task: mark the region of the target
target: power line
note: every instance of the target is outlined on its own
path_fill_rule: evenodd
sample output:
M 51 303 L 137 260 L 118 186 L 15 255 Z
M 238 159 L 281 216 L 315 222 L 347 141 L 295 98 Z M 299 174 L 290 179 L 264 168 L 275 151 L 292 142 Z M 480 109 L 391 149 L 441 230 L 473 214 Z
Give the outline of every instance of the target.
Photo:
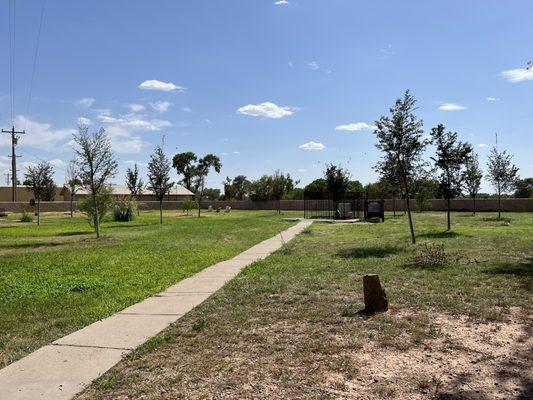
M 26 110 L 26 117 L 30 116 L 29 115 L 30 108 L 32 97 L 33 88 L 34 82 L 37 63 L 38 56 L 40 44 L 42 27 L 43 23 L 46 0 L 42 0 L 41 10 L 38 28 L 37 35 L 36 45 L 35 50 L 33 61 L 32 70 L 30 81 L 28 100 Z M 27 125 L 27 117 L 25 123 Z

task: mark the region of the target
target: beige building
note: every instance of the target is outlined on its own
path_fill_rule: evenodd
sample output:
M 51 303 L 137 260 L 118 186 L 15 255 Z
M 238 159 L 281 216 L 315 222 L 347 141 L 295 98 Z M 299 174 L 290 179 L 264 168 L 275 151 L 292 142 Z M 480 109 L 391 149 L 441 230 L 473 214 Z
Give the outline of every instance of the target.
M 24 185 L 19 185 L 16 189 L 16 202 L 28 202 L 34 198 L 34 194 Z M 0 202 L 12 202 L 12 186 L 0 186 Z M 62 188 L 57 188 L 54 198 L 54 201 L 63 201 L 64 199 L 62 192 Z
M 192 197 L 193 193 L 184 187 L 176 184 L 165 197 L 164 201 L 182 201 Z M 118 198 L 126 198 L 130 196 L 130 191 L 126 185 L 116 185 L 114 184 L 110 186 L 112 190 L 112 194 Z M 143 201 L 155 201 L 157 200 L 152 191 L 145 189 L 144 193 L 136 200 Z M 74 200 L 80 200 L 88 196 L 88 191 L 84 189 L 80 189 L 74 196 Z M 61 190 L 61 199 L 66 201 L 70 200 L 70 190 L 66 187 Z

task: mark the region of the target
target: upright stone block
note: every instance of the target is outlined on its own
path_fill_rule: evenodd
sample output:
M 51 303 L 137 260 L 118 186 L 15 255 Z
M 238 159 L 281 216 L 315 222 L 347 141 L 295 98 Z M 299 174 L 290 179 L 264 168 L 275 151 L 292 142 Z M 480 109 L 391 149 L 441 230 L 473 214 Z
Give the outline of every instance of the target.
M 388 310 L 388 300 L 385 291 L 381 285 L 378 274 L 368 274 L 363 277 L 363 285 L 364 295 L 365 311 L 370 313 L 377 312 L 383 312 Z

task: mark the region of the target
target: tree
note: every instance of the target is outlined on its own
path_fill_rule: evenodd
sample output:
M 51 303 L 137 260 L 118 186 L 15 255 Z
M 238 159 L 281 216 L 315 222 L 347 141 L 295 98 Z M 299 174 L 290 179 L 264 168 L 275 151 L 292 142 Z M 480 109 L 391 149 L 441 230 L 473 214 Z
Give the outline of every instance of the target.
M 208 188 L 204 189 L 204 197 L 208 199 L 209 200 L 218 200 L 220 197 L 221 193 L 220 189 L 212 188 Z
M 416 110 L 416 100 L 407 90 L 402 98 L 396 100 L 395 104 L 390 110 L 390 116 L 382 116 L 376 122 L 376 128 L 374 132 L 378 140 L 376 147 L 383 152 L 383 159 L 374 167 L 384 177 L 391 167 L 401 181 L 406 201 L 411 241 L 414 245 L 416 241 L 410 207 L 411 189 L 412 182 L 416 177 L 417 171 L 421 166 L 421 158 L 428 141 L 422 139 L 423 131 L 423 123 L 413 114 Z
M 247 195 L 250 183 L 246 176 L 242 175 L 237 175 L 233 180 L 232 184 L 234 188 L 235 192 L 235 196 L 237 200 L 243 200 L 245 197 Z
M 523 179 L 518 179 L 516 182 L 516 189 L 513 195 L 516 198 L 532 198 L 533 196 L 533 178 L 525 178 Z
M 508 192 L 515 187 L 517 178 L 518 169 L 512 162 L 512 156 L 505 151 L 499 152 L 497 148 L 493 147 L 490 153 L 488 161 L 488 178 L 493 186 L 495 188 L 498 200 L 498 218 L 501 218 L 501 194 Z
M 193 190 L 197 204 L 198 210 L 198 217 L 202 216 L 201 215 L 201 202 L 204 194 L 205 180 L 208 174 L 210 169 L 213 168 L 218 174 L 222 167 L 222 165 L 218 156 L 212 154 L 208 154 L 199 160 L 197 164 L 192 168 L 193 174 Z
M 259 179 L 252 181 L 249 187 L 249 195 L 251 200 L 257 202 L 261 201 L 262 202 L 267 201 L 271 199 L 272 191 L 271 176 L 263 175 Z
M 473 216 L 476 212 L 476 198 L 478 194 L 480 188 L 481 182 L 483 175 L 482 171 L 479 165 L 478 157 L 476 153 L 472 152 L 465 164 L 465 169 L 463 173 L 464 186 L 469 194 L 473 201 Z
M 304 200 L 304 189 L 302 188 L 297 188 L 295 187 L 286 194 L 285 198 L 289 200 Z
M 431 206 L 429 202 L 429 192 L 427 188 L 423 187 L 415 194 L 415 199 L 417 206 L 419 212 L 428 211 L 430 210 Z
M 331 196 L 332 200 L 336 203 L 338 203 L 346 192 L 350 181 L 350 177 L 348 171 L 339 166 L 332 164 L 328 164 L 324 173 L 326 184 L 327 190 Z
M 171 182 L 169 174 L 171 167 L 170 162 L 164 153 L 163 148 L 158 145 L 150 157 L 150 160 L 148 164 L 148 180 L 149 178 L 148 188 L 152 191 L 159 202 L 160 218 L 160 224 L 163 224 L 162 209 L 162 204 L 164 197 L 170 190 L 173 186 L 175 182 Z
M 224 187 L 224 200 L 230 200 L 235 198 L 236 196 L 236 191 L 232 181 L 229 177 L 226 177 L 226 179 L 223 183 Z
M 278 214 L 282 213 L 281 212 L 281 200 L 287 193 L 293 189 L 298 182 L 295 183 L 289 174 L 285 175 L 284 173 L 279 170 L 276 170 L 270 179 L 271 189 L 271 199 L 278 201 Z
M 75 150 L 77 157 L 77 163 L 79 167 L 79 177 L 83 184 L 87 189 L 92 199 L 94 207 L 94 221 L 93 221 L 96 237 L 100 238 L 100 219 L 98 215 L 98 196 L 106 185 L 107 181 L 116 175 L 118 164 L 113 155 L 111 143 L 106 134 L 103 128 L 90 134 L 87 126 L 81 125 L 77 134 L 74 134 L 74 141 L 77 146 Z
M 40 203 L 43 196 L 49 189 L 51 182 L 53 185 L 53 178 L 54 170 L 50 163 L 45 161 L 40 163 L 36 166 L 28 166 L 27 171 L 25 174 L 25 179 L 24 183 L 29 190 L 33 192 L 37 205 L 37 224 L 40 225 Z
M 458 134 L 455 132 L 445 131 L 444 125 L 440 124 L 431 130 L 432 143 L 436 145 L 436 152 L 435 156 L 430 158 L 435 162 L 436 168 L 440 171 L 439 182 L 439 191 L 446 200 L 447 208 L 447 230 L 451 230 L 451 199 L 460 195 L 462 190 L 464 176 L 463 169 L 472 152 L 472 145 L 458 141 Z
M 197 160 L 197 156 L 192 152 L 185 152 L 174 155 L 173 160 L 172 166 L 176 169 L 177 173 L 183 177 L 180 183 L 184 185 L 188 190 L 193 191 L 193 180 L 195 173 L 195 164 Z
M 125 179 L 126 177 L 126 184 L 130 193 L 132 198 L 139 200 L 143 192 L 144 188 L 144 183 L 140 177 L 137 163 L 135 163 L 132 170 L 129 166 L 127 169 Z M 137 206 L 137 210 L 138 216 L 140 212 Z
M 68 188 L 70 196 L 70 213 L 71 219 L 73 216 L 73 205 L 74 197 L 77 191 L 81 189 L 82 183 L 79 177 L 79 172 L 77 164 L 75 160 L 71 160 L 67 167 L 65 181 L 66 179 L 65 186 Z
M 326 195 L 327 191 L 327 183 L 325 179 L 323 178 L 318 178 L 313 181 L 304 187 L 304 192 L 305 196 L 316 198 L 320 198 Z

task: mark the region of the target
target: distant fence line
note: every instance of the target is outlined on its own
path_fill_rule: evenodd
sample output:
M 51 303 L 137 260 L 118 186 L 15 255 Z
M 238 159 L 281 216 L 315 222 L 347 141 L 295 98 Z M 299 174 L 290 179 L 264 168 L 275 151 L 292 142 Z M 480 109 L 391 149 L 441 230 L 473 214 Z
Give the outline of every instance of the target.
M 224 208 L 229 205 L 232 209 L 243 210 L 278 210 L 278 201 L 254 202 L 250 200 L 212 201 L 207 200 L 202 202 L 202 207 L 206 208 L 210 205 L 215 209 L 218 207 Z M 502 211 L 513 212 L 533 212 L 533 199 L 501 199 Z M 70 202 L 62 201 L 56 201 L 52 202 L 41 202 L 41 210 L 44 212 L 66 212 L 70 210 Z M 28 202 L 0 202 L 0 208 L 10 212 L 32 211 L 36 208 L 30 206 Z M 487 211 L 497 211 L 497 199 L 480 199 L 476 201 L 476 210 L 480 212 Z M 453 211 L 473 211 L 473 201 L 469 199 L 455 199 L 451 201 L 451 206 Z M 288 211 L 304 211 L 304 200 L 281 200 L 281 210 Z M 429 202 L 431 211 L 442 211 L 446 210 L 446 201 L 442 199 L 430 199 Z M 168 210 L 182 210 L 183 201 L 163 201 L 163 209 Z M 155 210 L 159 209 L 159 202 L 155 201 L 139 202 L 140 210 Z M 396 211 L 403 211 L 406 205 L 404 200 L 396 199 Z M 384 201 L 386 211 L 393 211 L 393 202 L 391 198 Z M 412 200 L 411 205 L 412 210 L 416 210 L 416 203 Z M 76 209 L 76 202 L 74 202 L 74 208 Z

